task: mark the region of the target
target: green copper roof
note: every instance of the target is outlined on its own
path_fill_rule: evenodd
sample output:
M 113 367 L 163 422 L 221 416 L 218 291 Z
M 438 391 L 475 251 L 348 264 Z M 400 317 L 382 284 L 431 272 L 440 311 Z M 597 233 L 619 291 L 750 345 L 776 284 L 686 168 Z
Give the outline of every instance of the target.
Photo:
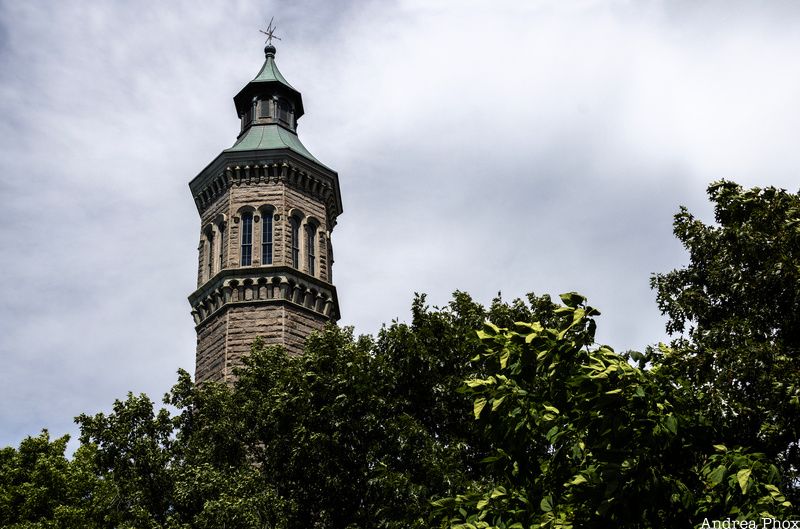
M 232 152 L 261 150 L 282 149 L 287 148 L 308 159 L 324 167 L 326 167 L 312 155 L 300 141 L 297 135 L 278 125 L 274 124 L 267 125 L 253 125 L 241 136 L 231 148 L 225 150 L 224 152 Z
M 251 82 L 279 82 L 296 91 L 283 76 L 276 65 L 274 58 L 274 54 L 267 54 L 266 59 L 261 69 L 256 76 Z
M 293 103 L 295 108 L 295 118 L 299 119 L 304 113 L 301 94 L 286 80 L 277 67 L 275 60 L 276 50 L 274 46 L 268 45 L 265 49 L 265 61 L 255 78 L 248 83 L 234 98 L 234 101 L 239 117 L 251 103 L 254 97 L 260 98 L 277 95 L 288 97 Z

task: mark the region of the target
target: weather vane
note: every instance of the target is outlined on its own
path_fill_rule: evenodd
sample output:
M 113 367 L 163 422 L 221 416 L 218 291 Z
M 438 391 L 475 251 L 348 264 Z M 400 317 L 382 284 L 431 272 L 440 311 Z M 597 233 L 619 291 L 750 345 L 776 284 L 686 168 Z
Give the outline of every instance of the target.
M 274 17 L 272 17 L 266 30 L 258 30 L 267 36 L 266 44 L 272 45 L 272 39 L 281 40 L 281 38 L 273 34 L 277 28 L 277 26 L 273 27 L 273 23 Z

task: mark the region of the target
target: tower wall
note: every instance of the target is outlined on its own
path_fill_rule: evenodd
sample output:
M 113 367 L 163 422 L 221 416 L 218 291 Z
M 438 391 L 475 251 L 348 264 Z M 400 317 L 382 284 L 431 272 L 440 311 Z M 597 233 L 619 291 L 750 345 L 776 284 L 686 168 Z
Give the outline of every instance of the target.
M 198 330 L 198 337 L 195 378 L 197 382 L 210 381 L 231 381 L 233 374 L 233 369 L 242 364 L 242 358 L 250 353 L 252 344 L 260 337 L 266 345 L 281 345 L 289 354 L 302 354 L 306 338 L 313 332 L 322 330 L 329 319 L 320 314 L 297 306 L 273 304 L 274 305 L 239 305 L 228 308 L 220 315 L 213 317 Z
M 219 314 L 214 316 L 202 326 L 197 327 L 197 350 L 196 355 L 195 378 L 196 382 L 207 381 L 225 381 L 225 369 L 227 361 L 227 349 L 226 345 L 227 331 L 227 314 Z

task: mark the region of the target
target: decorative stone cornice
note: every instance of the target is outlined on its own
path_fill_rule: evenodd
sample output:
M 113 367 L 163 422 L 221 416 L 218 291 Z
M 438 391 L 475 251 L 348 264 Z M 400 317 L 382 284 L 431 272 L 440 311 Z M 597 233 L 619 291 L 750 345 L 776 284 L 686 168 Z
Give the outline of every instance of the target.
M 319 279 L 287 266 L 266 266 L 260 267 L 224 269 L 188 297 L 197 329 L 204 325 L 210 318 L 232 305 L 287 304 L 317 314 L 334 321 L 339 320 L 339 311 L 337 294 L 334 286 Z
M 205 169 L 189 184 L 198 210 L 201 215 L 215 200 L 233 186 L 247 185 L 263 183 L 283 184 L 305 193 L 325 204 L 328 224 L 331 230 L 335 225 L 337 216 L 342 213 L 341 198 L 338 183 L 338 177 L 335 172 L 315 170 L 288 157 L 274 157 L 244 158 L 223 153 Z

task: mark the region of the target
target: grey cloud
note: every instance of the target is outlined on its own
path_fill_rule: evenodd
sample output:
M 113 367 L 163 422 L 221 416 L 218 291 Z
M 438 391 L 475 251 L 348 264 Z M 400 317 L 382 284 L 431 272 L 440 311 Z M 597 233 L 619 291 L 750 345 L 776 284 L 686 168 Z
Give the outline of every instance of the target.
M 195 285 L 198 220 L 186 183 L 236 137 L 237 121 L 230 98 L 258 71 L 262 60 L 259 24 L 274 13 L 281 33 L 277 61 L 286 78 L 302 91 L 306 108 L 298 133 L 312 153 L 340 173 L 345 210 L 333 235 L 336 255 L 335 278 L 346 324 L 368 333 L 394 318 L 406 319 L 413 291 L 428 292 L 431 304 L 446 304 L 453 289 L 466 290 L 486 304 L 501 289 L 505 298 L 579 289 L 602 311 L 599 339 L 623 350 L 664 339 L 663 324 L 646 283 L 650 273 L 680 266 L 686 257 L 671 234 L 671 217 L 681 203 L 710 220 L 703 190 L 710 180 L 728 176 L 745 184 L 796 187 L 799 75 L 795 66 L 799 46 L 794 3 L 702 2 L 495 2 L 491 9 L 463 2 L 283 2 L 61 2 L 29 3 L 0 2 L 0 245 L 0 354 L 7 369 L 0 370 L 0 444 L 12 444 L 46 426 L 56 433 L 73 431 L 72 415 L 104 409 L 130 389 L 157 398 L 173 383 L 177 367 L 193 367 L 194 332 L 186 298 Z

